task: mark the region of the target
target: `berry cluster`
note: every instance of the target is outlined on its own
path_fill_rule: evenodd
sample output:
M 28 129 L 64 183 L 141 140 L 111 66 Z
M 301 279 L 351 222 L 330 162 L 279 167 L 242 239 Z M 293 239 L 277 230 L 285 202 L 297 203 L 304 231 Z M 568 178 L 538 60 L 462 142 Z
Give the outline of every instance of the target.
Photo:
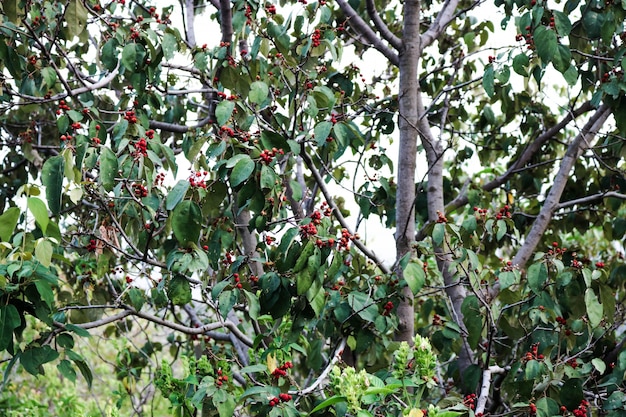
M 467 407 L 472 410 L 475 410 L 477 397 L 475 393 L 470 393 L 472 394 L 469 394 L 464 397 L 463 404 Z
M 265 242 L 268 246 L 273 244 L 276 240 L 276 238 L 272 236 L 266 235 L 265 238 Z
M 529 406 L 529 410 L 530 414 L 535 415 L 537 411 L 537 408 L 535 404 L 534 403 L 530 403 Z
M 383 307 L 383 311 L 382 315 L 384 316 L 388 316 L 393 308 L 394 306 L 394 304 L 390 301 L 388 301 Z
M 571 358 L 565 363 L 568 365 L 572 368 L 575 369 L 578 367 L 578 363 L 576 359 L 575 358 Z
M 141 138 L 134 144 L 135 150 L 130 154 L 136 159 L 138 159 L 142 157 L 146 157 L 147 155 L 147 142 L 145 138 Z
M 490 64 L 495 62 L 496 61 L 496 57 L 495 56 L 491 56 L 491 55 L 488 57 L 488 61 Z
M 329 217 L 332 215 L 332 209 L 325 200 L 321 205 L 321 208 L 323 211 L 324 216 Z
M 275 15 L 276 13 L 276 8 L 274 4 L 270 4 L 266 6 L 265 7 L 265 11 L 270 15 Z
M 86 250 L 89 252 L 93 252 L 95 251 L 97 247 L 97 243 L 95 239 L 90 239 L 89 243 L 86 247 Z
M 437 211 L 437 215 L 438 217 L 436 221 L 436 223 L 447 223 L 448 221 L 448 220 L 445 215 L 445 214 L 439 211 Z
M 555 319 L 558 324 L 564 328 L 564 333 L 566 336 L 570 336 L 572 333 L 570 329 L 568 328 L 566 319 L 560 316 L 559 316 Z
M 590 405 L 588 401 L 583 399 L 578 407 L 572 411 L 572 412 L 575 417 L 585 417 L 587 414 L 588 409 L 589 405 Z
M 148 196 L 148 191 L 146 187 L 141 184 L 135 183 L 133 183 L 132 186 L 133 192 L 135 196 L 139 198 L 146 197 Z
M 519 32 L 516 36 L 516 41 L 520 41 L 525 40 L 528 49 L 533 50 L 535 47 L 534 39 L 532 34 L 531 32 L 532 28 L 530 25 L 525 27 L 525 29 L 527 33 L 525 35 L 520 33 Z
M 263 163 L 267 165 L 269 165 L 277 154 L 282 155 L 284 155 L 284 150 L 282 149 L 273 148 L 270 150 L 262 150 L 259 156 Z
M 292 400 L 292 396 L 286 393 L 282 393 L 278 395 L 280 396 L 279 397 L 275 397 L 271 399 L 270 399 L 269 403 L 270 407 L 272 407 L 276 406 L 281 402 L 287 402 Z
M 123 118 L 132 124 L 136 124 L 138 120 L 136 116 L 135 110 L 125 111 Z
M 155 131 L 152 129 L 148 129 L 145 133 L 146 137 L 150 138 L 148 139 L 153 139 L 155 134 Z
M 317 225 L 316 226 L 321 224 L 321 221 L 322 215 L 319 210 L 315 210 L 310 216 L 311 219 L 313 224 Z
M 317 227 L 312 223 L 308 223 L 308 224 L 300 226 L 300 233 L 303 239 L 305 239 L 311 236 L 317 235 Z
M 605 266 L 604 262 L 600 261 L 599 261 L 595 263 L 596 268 L 601 269 L 605 267 Z
M 234 137 L 235 135 L 235 131 L 231 128 L 227 126 L 223 126 L 220 129 L 220 133 L 221 131 L 222 135 L 226 135 L 229 137 Z
M 316 241 L 316 246 L 320 248 L 327 247 L 333 247 L 335 244 L 335 239 L 331 238 L 327 239 L 329 240 L 324 241 L 318 238 Z
M 239 289 L 243 288 L 242 287 L 242 285 L 240 281 L 240 277 L 238 273 L 234 273 L 233 276 L 235 283 L 235 287 Z
M 281 377 L 283 377 L 287 375 L 287 370 L 293 368 L 293 366 L 292 362 L 288 361 L 287 360 L 284 364 L 279 367 L 278 367 L 272 372 L 272 376 L 277 379 Z
M 60 140 L 63 142 L 67 142 L 72 140 L 73 138 L 74 137 L 68 134 L 66 136 L 65 134 L 60 136 Z
M 94 145 L 100 145 L 101 143 L 101 142 L 100 138 L 96 137 L 92 137 L 91 140 Z
M 226 383 L 229 379 L 230 378 L 226 375 L 224 375 L 222 369 L 219 369 L 217 372 L 218 377 L 217 378 L 216 385 L 220 387 L 222 386 L 225 381 Z
M 205 189 L 207 188 L 206 179 L 209 173 L 206 171 L 201 172 L 199 171 L 194 173 L 192 172 L 188 180 L 190 185 L 193 187 L 196 187 Z
M 341 231 L 341 237 L 338 244 L 339 246 L 339 250 L 348 250 L 350 241 L 359 240 L 359 235 L 357 234 L 351 235 L 347 229 L 343 228 Z
M 138 29 L 133 27 L 131 27 L 130 30 L 130 39 L 133 40 L 137 40 L 139 37 L 140 39 L 140 33 Z
M 165 178 L 165 173 L 163 172 L 159 173 L 157 173 L 157 174 L 154 181 L 154 185 L 158 186 L 162 186 L 164 182 Z
M 538 349 L 539 343 L 536 343 L 531 346 L 531 350 L 525 354 L 523 358 L 521 359 L 524 361 L 537 360 L 541 361 L 545 359 L 543 354 L 538 354 Z
M 226 252 L 225 254 L 225 258 L 222 262 L 224 266 L 231 266 L 234 261 L 233 256 L 234 258 L 234 256 L 232 252 Z
M 72 129 L 77 130 L 81 129 L 82 126 L 81 123 L 77 122 L 74 122 L 70 125 Z
M 311 37 L 312 39 L 312 46 L 315 47 L 319 46 L 321 43 L 321 32 L 319 29 L 315 29 Z
M 496 220 L 499 220 L 505 217 L 507 218 L 511 218 L 511 214 L 512 215 L 510 211 L 511 207 L 508 205 L 506 205 L 499 209 L 499 210 L 496 214 Z
M 442 325 L 442 321 L 441 317 L 437 314 L 434 314 L 432 323 L 434 327 L 435 326 L 439 326 Z
M 56 114 L 59 115 L 63 112 L 69 111 L 71 108 L 66 104 L 65 100 L 60 100 L 59 105 L 57 109 Z

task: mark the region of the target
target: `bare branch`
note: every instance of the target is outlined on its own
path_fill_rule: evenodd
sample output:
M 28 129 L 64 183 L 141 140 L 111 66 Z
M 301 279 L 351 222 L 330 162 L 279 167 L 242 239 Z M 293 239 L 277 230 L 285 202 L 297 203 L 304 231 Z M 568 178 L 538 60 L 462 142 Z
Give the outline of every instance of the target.
M 591 141 L 612 112 L 607 104 L 602 104 L 571 143 L 568 148 L 548 194 L 544 202 L 541 210 L 525 239 L 523 245 L 512 260 L 513 264 L 523 268 L 530 258 L 552 218 L 553 214 L 559 205 L 559 201 L 563 192 L 573 166 L 582 153 L 591 146 Z
M 184 10 L 183 15 L 183 21 L 185 29 L 186 40 L 189 46 L 194 47 L 196 46 L 195 31 L 195 21 L 194 0 L 185 0 Z
M 616 198 L 626 200 L 626 194 L 624 194 L 612 191 L 607 192 L 599 193 L 593 195 L 582 197 L 577 199 L 564 202 L 560 203 L 555 207 L 555 211 L 561 209 L 578 205 L 582 205 L 597 201 L 598 200 L 606 198 Z
M 309 155 L 305 151 L 303 147 L 300 155 L 303 161 L 312 174 L 316 183 L 322 192 L 326 201 L 340 224 L 344 229 L 351 230 L 345 218 L 344 218 L 327 188 L 325 183 L 319 172 L 314 165 Z M 390 271 L 376 255 L 359 240 L 355 239 L 353 242 L 356 247 L 368 258 L 372 260 L 381 271 L 385 274 L 389 274 Z
M 483 414 L 489 394 L 491 383 L 491 376 L 494 374 L 501 374 L 507 370 L 503 368 L 496 365 L 489 367 L 483 371 L 482 378 L 482 383 L 480 393 L 476 404 L 475 415 Z
M 421 36 L 420 53 L 436 39 L 441 35 L 446 28 L 456 16 L 455 11 L 459 3 L 459 0 L 446 0 L 436 18 L 432 23 L 428 30 L 423 34 Z
M 578 108 L 570 112 L 558 123 L 551 127 L 541 134 L 529 144 L 525 148 L 519 158 L 517 158 L 503 174 L 485 184 L 482 188 L 485 191 L 491 191 L 505 183 L 514 173 L 518 172 L 521 168 L 526 166 L 528 162 L 542 147 L 544 143 L 551 139 L 568 125 L 571 121 L 593 109 L 593 107 L 590 102 L 586 102 Z M 467 204 L 469 200 L 466 193 L 460 193 L 455 199 L 446 205 L 445 209 L 446 213 L 450 212 Z
M 149 124 L 151 129 L 157 129 L 173 133 L 185 133 L 189 131 L 194 129 L 201 128 L 213 122 L 213 118 L 210 116 L 199 121 L 195 125 L 191 126 L 163 122 L 159 121 L 151 120 Z
M 332 369 L 336 364 L 341 359 L 343 351 L 346 345 L 346 340 L 344 337 L 340 342 L 338 346 L 335 350 L 331 359 L 324 370 L 316 380 L 313 384 L 302 390 L 298 391 L 290 391 L 290 395 L 298 395 L 302 396 L 307 395 L 313 392 L 324 382 L 325 382 Z
M 398 66 L 399 64 L 399 59 L 396 53 L 382 42 L 382 41 L 371 28 L 358 14 L 350 5 L 346 0 L 337 0 L 337 3 L 345 15 L 351 27 L 355 29 L 359 35 L 360 35 L 375 49 L 384 55 L 393 65 Z
M 383 21 L 375 8 L 374 0 L 366 0 L 366 5 L 368 14 L 370 18 L 374 24 L 376 28 L 383 38 L 389 42 L 392 47 L 399 51 L 402 47 L 402 41 L 397 36 L 392 33 Z

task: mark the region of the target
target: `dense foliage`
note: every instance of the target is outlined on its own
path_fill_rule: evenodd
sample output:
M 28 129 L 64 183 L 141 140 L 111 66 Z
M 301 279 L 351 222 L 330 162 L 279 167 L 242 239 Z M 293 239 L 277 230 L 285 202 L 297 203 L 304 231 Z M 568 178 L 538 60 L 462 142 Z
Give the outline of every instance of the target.
M 302 415 L 450 417 L 465 415 L 626 416 L 624 329 L 625 165 L 624 3 L 532 0 L 418 2 L 324 0 L 274 3 L 238 0 L 186 1 L 164 7 L 141 0 L 2 1 L 0 32 L 0 344 L 4 371 L 0 403 L 2 415 L 220 415 L 298 416 Z M 360 228 L 377 222 L 397 238 L 395 263 L 383 262 Z M 195 42 L 200 30 L 220 33 L 205 45 Z M 498 9 L 503 22 L 478 19 Z

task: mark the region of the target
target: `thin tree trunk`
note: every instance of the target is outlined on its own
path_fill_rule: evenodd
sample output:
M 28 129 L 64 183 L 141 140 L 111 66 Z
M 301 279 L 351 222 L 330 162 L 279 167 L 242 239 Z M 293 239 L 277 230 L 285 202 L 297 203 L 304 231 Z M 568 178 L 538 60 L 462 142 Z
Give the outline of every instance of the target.
M 415 193 L 415 179 L 418 131 L 417 130 L 417 102 L 418 82 L 417 73 L 419 57 L 420 43 L 419 23 L 420 19 L 420 5 L 418 0 L 407 0 L 404 5 L 404 21 L 402 45 L 399 55 L 400 86 L 399 95 L 399 127 L 400 135 L 397 177 L 398 181 L 396 196 L 396 255 L 398 260 L 412 251 L 415 233 L 415 215 L 414 211 Z M 405 287 L 402 292 L 403 298 L 397 309 L 399 324 L 396 334 L 396 340 L 412 342 L 414 335 L 414 315 L 413 295 L 409 287 Z M 396 273 L 401 277 L 402 271 L 399 265 Z

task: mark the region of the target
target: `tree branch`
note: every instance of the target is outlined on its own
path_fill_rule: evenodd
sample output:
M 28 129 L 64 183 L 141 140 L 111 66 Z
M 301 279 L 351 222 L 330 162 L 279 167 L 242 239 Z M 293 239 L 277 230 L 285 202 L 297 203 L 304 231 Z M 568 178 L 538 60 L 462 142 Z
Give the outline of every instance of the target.
M 341 213 L 325 184 L 325 183 L 319 172 L 315 167 L 309 155 L 305 151 L 304 146 L 302 146 L 300 155 L 303 161 L 312 174 L 316 182 L 323 194 L 325 199 L 341 226 L 347 230 L 351 230 L 347 222 Z M 372 260 L 379 269 L 385 274 L 389 274 L 390 271 L 376 255 L 359 240 L 356 238 L 353 242 L 356 247 L 368 258 Z
M 496 365 L 493 365 L 484 370 L 482 376 L 482 383 L 480 392 L 479 397 L 476 404 L 475 414 L 479 415 L 484 413 L 485 408 L 489 394 L 491 383 L 491 376 L 494 374 L 499 374 L 503 373 L 507 370 Z
M 599 193 L 593 195 L 582 197 L 577 199 L 564 202 L 560 203 L 555 207 L 555 211 L 561 209 L 578 205 L 582 205 L 606 198 L 616 198 L 626 200 L 626 195 L 618 192 L 612 191 L 607 192 Z
M 399 58 L 396 53 L 382 42 L 382 41 L 371 28 L 358 14 L 350 5 L 346 0 L 337 0 L 337 3 L 346 17 L 351 27 L 355 29 L 359 35 L 360 35 L 375 49 L 385 56 L 393 65 L 398 66 L 399 64 Z
M 446 0 L 436 18 L 426 32 L 421 35 L 420 54 L 436 39 L 441 35 L 446 28 L 456 16 L 455 11 L 459 3 L 459 0 Z
M 525 239 L 524 243 L 517 253 L 512 261 L 514 265 L 523 268 L 530 258 L 545 231 L 548 226 L 553 214 L 559 205 L 559 201 L 568 179 L 572 168 L 577 160 L 585 150 L 590 147 L 590 142 L 610 115 L 611 111 L 608 105 L 604 104 L 599 107 L 595 113 L 585 125 L 581 131 L 574 139 L 569 146 L 561 162 L 561 165 L 548 194 L 545 200 L 542 208 Z
M 342 354 L 344 349 L 346 345 L 346 340 L 344 337 L 340 342 L 338 346 L 335 350 L 331 359 L 323 371 L 313 384 L 306 388 L 299 391 L 290 391 L 289 393 L 292 395 L 297 395 L 304 396 L 309 394 L 313 392 L 324 382 L 325 382 L 328 376 L 337 362 L 341 360 Z
M 386 41 L 388 41 L 393 48 L 399 51 L 402 47 L 402 40 L 392 33 L 383 21 L 375 8 L 374 0 L 366 0 L 366 5 L 368 14 L 373 23 L 380 34 Z
M 578 108 L 570 112 L 558 123 L 551 127 L 541 134 L 529 144 L 525 148 L 519 158 L 516 159 L 503 174 L 483 185 L 482 191 L 491 191 L 502 185 L 515 173 L 525 166 L 528 162 L 541 148 L 547 141 L 551 139 L 569 124 L 573 120 L 593 109 L 593 107 L 590 102 L 585 102 Z M 448 213 L 467 204 L 469 201 L 466 193 L 462 193 L 445 206 L 445 212 Z
M 196 46 L 195 31 L 195 19 L 194 0 L 185 0 L 184 10 L 183 15 L 183 23 L 184 23 L 186 39 L 188 44 L 192 48 Z

